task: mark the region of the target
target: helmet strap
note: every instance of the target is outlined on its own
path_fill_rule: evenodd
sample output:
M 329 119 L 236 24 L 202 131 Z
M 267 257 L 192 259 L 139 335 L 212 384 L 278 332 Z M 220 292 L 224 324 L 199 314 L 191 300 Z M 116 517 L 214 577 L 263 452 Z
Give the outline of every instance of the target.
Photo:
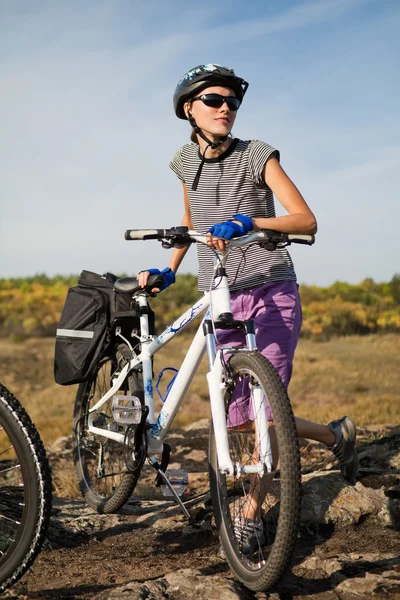
M 229 134 L 224 136 L 220 136 L 218 141 L 214 142 L 208 138 L 204 133 L 198 126 L 193 116 L 189 112 L 188 116 L 188 120 L 196 134 L 200 136 L 207 144 L 207 145 L 202 156 L 202 159 L 192 185 L 192 190 L 196 191 L 205 160 L 205 155 L 208 148 L 216 149 L 229 138 Z
M 208 146 L 209 146 L 213 149 L 215 149 L 228 139 L 228 135 L 224 136 L 221 136 L 217 142 L 214 142 L 208 138 L 207 137 L 202 130 L 198 127 L 196 122 L 193 116 L 189 112 L 188 116 L 188 120 L 189 122 L 196 134 L 200 136 L 203 140 L 207 142 Z

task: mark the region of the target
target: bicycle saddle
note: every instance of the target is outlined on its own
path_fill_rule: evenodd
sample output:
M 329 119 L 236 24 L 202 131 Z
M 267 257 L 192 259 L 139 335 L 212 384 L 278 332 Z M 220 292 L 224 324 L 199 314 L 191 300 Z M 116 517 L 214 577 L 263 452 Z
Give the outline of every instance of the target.
M 151 293 L 152 288 L 157 288 L 161 287 L 164 282 L 162 275 L 155 274 L 157 275 L 150 275 L 148 279 L 148 283 L 146 287 L 142 288 L 139 284 L 137 277 L 125 277 L 117 279 L 114 283 L 114 288 L 117 292 L 132 293 L 139 292 L 137 291 Z

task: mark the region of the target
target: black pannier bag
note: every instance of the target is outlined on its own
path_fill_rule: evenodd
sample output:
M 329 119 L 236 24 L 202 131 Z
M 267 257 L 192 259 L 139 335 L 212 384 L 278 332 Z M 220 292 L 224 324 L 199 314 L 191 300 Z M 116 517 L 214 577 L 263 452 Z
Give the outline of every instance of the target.
M 113 282 L 118 278 L 110 274 L 102 275 L 83 270 L 79 278 L 78 285 L 69 289 L 56 333 L 54 372 L 55 382 L 61 385 L 68 385 L 80 383 L 88 380 L 94 371 L 98 360 L 109 341 L 109 332 L 112 325 L 118 325 L 121 329 L 121 333 L 129 339 L 135 329 L 139 335 L 140 323 L 137 303 L 129 293 L 116 293 L 113 289 Z M 149 308 L 149 321 L 150 333 L 154 332 L 154 312 Z
M 54 375 L 56 383 L 63 385 L 81 383 L 89 378 L 106 341 L 110 318 L 110 310 L 113 292 L 113 284 L 95 273 L 83 271 L 78 281 L 78 285 L 69 289 L 56 333 Z

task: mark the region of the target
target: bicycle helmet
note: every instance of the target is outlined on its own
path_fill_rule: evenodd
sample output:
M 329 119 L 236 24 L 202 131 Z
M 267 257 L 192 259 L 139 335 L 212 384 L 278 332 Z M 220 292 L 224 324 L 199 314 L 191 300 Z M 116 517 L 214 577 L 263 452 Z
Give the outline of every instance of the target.
M 210 86 L 217 85 L 228 87 L 233 90 L 238 98 L 242 100 L 249 84 L 241 78 L 235 75 L 234 70 L 215 64 L 200 65 L 192 69 L 185 74 L 178 83 L 173 96 L 173 101 L 175 113 L 178 118 L 186 120 L 187 118 L 183 109 L 184 103 L 190 99 L 193 95 Z

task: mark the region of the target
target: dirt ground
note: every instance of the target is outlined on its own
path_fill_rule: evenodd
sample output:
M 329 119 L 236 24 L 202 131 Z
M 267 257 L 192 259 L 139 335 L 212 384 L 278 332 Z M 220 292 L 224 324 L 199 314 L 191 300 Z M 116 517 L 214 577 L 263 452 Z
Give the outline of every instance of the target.
M 171 440 L 175 446 L 176 468 L 184 458 L 190 467 L 187 506 L 192 518 L 189 524 L 175 503 L 156 495 L 150 499 L 142 499 L 150 480 L 154 481 L 154 470 L 144 474 L 144 483 L 139 485 L 131 499 L 117 515 L 99 515 L 80 498 L 54 498 L 52 520 L 45 545 L 29 572 L 3 596 L 13 600 L 58 600 L 71 599 L 84 600 L 124 598 L 142 600 L 224 598 L 287 600 L 347 600 L 400 598 L 400 522 L 399 485 L 400 431 L 394 427 L 383 437 L 378 429 L 359 431 L 360 476 L 356 488 L 345 487 L 335 464 L 326 463 L 326 450 L 317 444 L 303 444 L 301 448 L 303 471 L 303 505 L 309 504 L 319 488 L 310 489 L 314 483 L 322 482 L 328 491 L 329 481 L 335 480 L 342 487 L 340 496 L 318 496 L 316 505 L 328 499 L 330 504 L 339 506 L 339 523 L 303 519 L 291 568 L 272 592 L 254 594 L 236 582 L 234 595 L 218 596 L 218 588 L 233 582 L 233 576 L 224 560 L 218 557 L 219 542 L 213 524 L 211 503 L 208 491 L 206 447 L 207 429 L 203 421 L 198 426 L 177 430 Z M 201 578 L 205 595 L 176 595 L 172 592 L 153 596 L 148 589 L 150 583 L 187 568 Z M 351 508 L 342 501 L 354 490 L 353 496 L 380 493 L 384 501 L 380 509 L 374 510 L 367 506 L 348 526 L 343 515 Z M 71 461 L 69 438 L 48 451 L 55 475 Z M 382 508 L 390 502 L 394 508 L 394 526 L 382 517 Z M 134 582 L 143 582 L 145 591 L 133 594 L 123 587 Z M 207 586 L 214 586 L 213 593 L 207 596 Z M 384 495 L 385 486 L 391 490 Z
M 225 562 L 217 556 L 218 541 L 212 531 L 204 531 L 191 527 L 169 531 L 158 531 L 153 527 L 137 524 L 133 516 L 128 521 L 109 531 L 73 537 L 60 542 L 56 548 L 43 550 L 29 573 L 7 594 L 7 598 L 61 600 L 68 599 L 93 600 L 99 592 L 132 581 L 144 582 L 184 568 L 201 569 L 202 575 L 219 575 L 225 578 L 233 578 Z M 322 600 L 327 592 L 335 588 L 330 578 L 317 570 L 311 571 L 297 566 L 305 557 L 317 554 L 320 560 L 344 554 L 363 557 L 366 553 L 383 554 L 399 549 L 399 533 L 365 523 L 356 528 L 350 527 L 336 532 L 328 529 L 319 531 L 318 536 L 304 534 L 299 541 L 293 562 L 292 571 L 288 572 L 275 590 L 281 598 Z M 365 577 L 365 569 L 379 570 L 383 566 L 377 561 L 369 566 L 356 560 L 346 568 L 346 576 L 350 578 Z M 268 598 L 268 594 L 257 594 L 257 598 Z M 391 598 L 400 597 L 400 584 L 399 580 L 399 596 L 390 594 Z M 382 590 L 382 598 L 390 597 Z M 243 588 L 243 593 L 248 597 L 249 592 Z

